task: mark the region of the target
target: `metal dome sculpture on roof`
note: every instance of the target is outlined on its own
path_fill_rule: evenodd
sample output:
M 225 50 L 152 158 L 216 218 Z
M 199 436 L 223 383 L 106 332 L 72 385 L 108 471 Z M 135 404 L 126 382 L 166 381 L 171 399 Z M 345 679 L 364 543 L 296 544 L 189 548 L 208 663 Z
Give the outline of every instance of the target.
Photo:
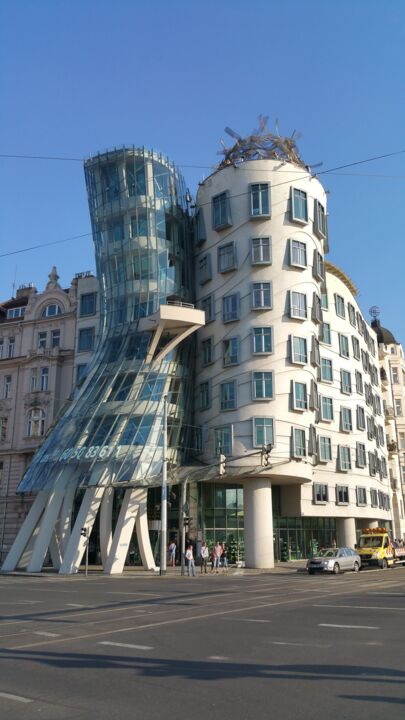
M 276 134 L 270 132 L 267 125 L 268 121 L 268 116 L 259 115 L 258 119 L 259 123 L 258 129 L 254 130 L 252 134 L 244 138 L 227 126 L 224 131 L 237 141 L 231 147 L 227 148 L 222 140 L 224 148 L 217 153 L 225 156 L 219 165 L 218 169 L 250 160 L 265 159 L 279 160 L 285 162 L 290 162 L 298 165 L 301 167 L 308 168 L 301 158 L 300 158 L 296 144 L 299 135 L 294 131 L 291 137 L 285 137 L 280 135 L 278 129 L 278 122 L 276 119 Z

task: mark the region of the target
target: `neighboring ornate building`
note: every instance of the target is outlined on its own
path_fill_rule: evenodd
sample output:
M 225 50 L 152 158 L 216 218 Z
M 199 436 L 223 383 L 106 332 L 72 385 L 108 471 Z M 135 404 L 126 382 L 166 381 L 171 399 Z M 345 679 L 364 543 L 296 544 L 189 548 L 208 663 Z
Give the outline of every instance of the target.
M 31 495 L 16 495 L 16 489 L 36 450 L 42 443 L 45 435 L 71 392 L 76 382 L 82 375 L 92 353 L 98 331 L 99 317 L 97 279 L 90 273 L 78 273 L 67 290 L 61 288 L 55 266 L 49 275 L 49 280 L 43 293 L 30 285 L 22 286 L 17 290 L 16 297 L 0 303 L 0 558 L 4 558 L 32 504 Z

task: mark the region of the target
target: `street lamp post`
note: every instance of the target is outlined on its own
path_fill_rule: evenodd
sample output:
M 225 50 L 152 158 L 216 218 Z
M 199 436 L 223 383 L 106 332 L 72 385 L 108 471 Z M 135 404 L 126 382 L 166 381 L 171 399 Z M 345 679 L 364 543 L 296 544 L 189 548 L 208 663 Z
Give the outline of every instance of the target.
M 161 498 L 161 531 L 160 554 L 160 575 L 166 574 L 166 558 L 167 536 L 167 396 L 164 396 L 163 403 L 163 458 L 162 475 Z

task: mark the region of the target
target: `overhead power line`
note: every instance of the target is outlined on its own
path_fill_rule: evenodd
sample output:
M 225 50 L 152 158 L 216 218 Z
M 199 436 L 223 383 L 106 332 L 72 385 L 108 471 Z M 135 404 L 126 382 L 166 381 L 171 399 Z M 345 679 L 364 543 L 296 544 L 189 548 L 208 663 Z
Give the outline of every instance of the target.
M 69 237 L 63 239 L 37 245 L 1 254 L 0 253 L 0 258 L 18 254 L 46 247 L 53 245 L 59 244 L 70 241 L 80 239 L 86 237 L 92 236 L 91 232 Z

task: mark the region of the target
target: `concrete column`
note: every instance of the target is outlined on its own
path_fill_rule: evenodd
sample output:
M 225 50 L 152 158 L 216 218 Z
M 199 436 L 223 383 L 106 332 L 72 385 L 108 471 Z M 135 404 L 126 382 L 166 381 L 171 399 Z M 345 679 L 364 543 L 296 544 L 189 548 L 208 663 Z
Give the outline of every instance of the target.
M 108 555 L 104 564 L 104 574 L 122 574 L 135 522 L 139 507 L 139 503 L 137 495 L 137 488 L 126 490 L 112 540 L 110 543 Z
M 271 483 L 268 478 L 252 478 L 244 482 L 244 525 L 245 547 L 245 561 L 246 567 L 255 568 L 274 568 L 273 526 L 272 507 L 272 492 Z
M 34 545 L 31 558 L 27 568 L 27 572 L 40 572 L 55 529 L 58 517 L 62 504 L 64 495 L 65 483 L 62 475 L 56 482 L 54 487 L 50 492 L 47 506 L 42 517 L 40 529 Z
M 84 496 L 73 528 L 70 536 L 59 572 L 63 575 L 73 574 L 79 572 L 80 563 L 85 551 L 87 539 L 81 535 L 81 529 L 86 527 L 90 536 L 90 534 L 105 491 L 105 487 L 99 486 L 100 487 L 87 488 Z
M 337 546 L 349 547 L 354 548 L 357 541 L 356 532 L 356 527 L 355 518 L 339 518 L 336 520 L 337 530 Z
M 36 497 L 27 517 L 24 522 L 1 568 L 3 572 L 7 572 L 14 571 L 18 564 L 31 538 L 34 534 L 49 498 L 49 491 L 40 491 Z
M 374 529 L 379 527 L 381 523 L 380 524 L 378 520 L 370 520 L 369 522 L 365 521 L 363 527 L 366 527 Z
M 154 559 L 150 540 L 147 513 L 147 488 L 137 488 L 136 490 L 139 506 L 136 521 L 136 531 L 139 549 L 144 569 L 147 570 L 157 570 Z
M 112 514 L 114 498 L 114 489 L 112 486 L 108 486 L 105 491 L 100 509 L 100 549 L 103 566 L 105 567 L 111 547 L 112 539 Z

